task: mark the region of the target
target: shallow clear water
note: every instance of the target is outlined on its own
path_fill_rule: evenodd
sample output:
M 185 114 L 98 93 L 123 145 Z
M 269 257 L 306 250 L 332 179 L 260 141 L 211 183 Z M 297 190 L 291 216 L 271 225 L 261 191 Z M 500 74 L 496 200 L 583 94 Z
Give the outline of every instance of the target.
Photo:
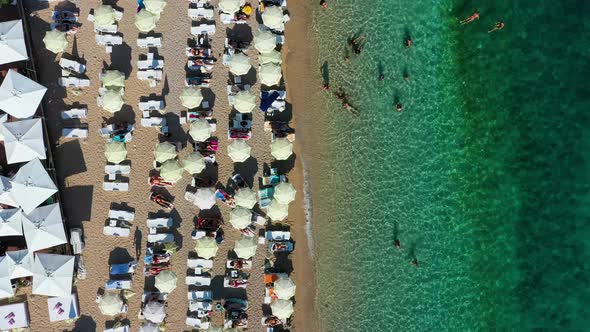
M 313 98 L 317 105 L 316 116 L 309 123 L 315 134 L 314 158 L 306 158 L 312 169 L 313 222 L 318 274 L 318 301 L 322 331 L 530 330 L 537 328 L 571 330 L 583 330 L 590 326 L 590 292 L 587 287 L 590 276 L 590 210 L 588 153 L 589 149 L 590 69 L 587 54 L 590 44 L 590 3 L 582 1 L 431 1 L 374 0 L 369 8 L 364 0 L 333 0 L 328 11 L 314 12 L 313 36 L 320 47 L 317 68 L 327 65 L 332 93 L 342 88 L 361 115 L 357 117 L 347 112 L 330 92 L 318 92 Z M 362 56 L 351 55 L 350 65 L 345 63 L 346 39 L 361 33 L 367 37 Z M 470 15 L 477 7 L 482 19 L 461 28 L 456 22 Z M 498 20 L 506 21 L 506 29 L 491 35 L 486 32 Z M 404 49 L 404 34 L 410 34 L 415 43 L 411 49 Z M 393 110 L 394 100 L 405 105 L 402 114 Z M 400 252 L 392 246 L 396 236 L 403 244 Z M 409 263 L 414 255 L 420 261 L 418 269 Z M 376 80 L 381 71 L 386 75 L 383 82 Z M 410 74 L 409 82 L 403 79 L 404 70 Z

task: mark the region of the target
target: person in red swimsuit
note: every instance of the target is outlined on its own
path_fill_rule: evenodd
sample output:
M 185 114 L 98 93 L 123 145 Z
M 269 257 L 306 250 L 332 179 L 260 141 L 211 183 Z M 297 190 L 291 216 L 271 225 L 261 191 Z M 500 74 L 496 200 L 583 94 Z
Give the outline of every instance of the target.
M 503 29 L 505 27 L 505 23 L 501 21 L 500 21 L 495 24 L 493 29 L 489 30 L 488 33 L 491 33 L 495 31 Z
M 471 16 L 466 19 L 463 20 L 459 23 L 462 25 L 464 25 L 472 22 L 477 19 L 479 19 L 480 16 L 478 11 L 475 11 Z

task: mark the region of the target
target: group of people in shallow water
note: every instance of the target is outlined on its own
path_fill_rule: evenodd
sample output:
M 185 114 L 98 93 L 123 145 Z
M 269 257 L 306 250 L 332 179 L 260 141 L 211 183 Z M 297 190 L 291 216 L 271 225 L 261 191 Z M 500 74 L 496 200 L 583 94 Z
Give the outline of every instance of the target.
M 465 19 L 461 21 L 460 22 L 461 26 L 472 22 L 479 19 L 480 15 L 478 11 L 475 11 L 472 15 Z M 505 23 L 501 21 L 499 21 L 495 23 L 493 28 L 487 31 L 490 33 L 503 29 L 505 27 Z

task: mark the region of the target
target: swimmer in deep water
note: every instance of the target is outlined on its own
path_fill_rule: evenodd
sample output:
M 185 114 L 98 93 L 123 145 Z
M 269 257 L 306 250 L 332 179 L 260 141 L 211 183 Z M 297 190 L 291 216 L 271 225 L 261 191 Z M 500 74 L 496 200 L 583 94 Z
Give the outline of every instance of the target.
M 491 33 L 495 31 L 503 29 L 505 27 L 505 23 L 501 21 L 500 21 L 495 24 L 493 29 L 489 30 L 488 33 Z
M 470 23 L 477 19 L 479 19 L 480 16 L 478 11 L 475 11 L 471 16 L 459 22 L 461 23 L 459 24 L 464 25 Z

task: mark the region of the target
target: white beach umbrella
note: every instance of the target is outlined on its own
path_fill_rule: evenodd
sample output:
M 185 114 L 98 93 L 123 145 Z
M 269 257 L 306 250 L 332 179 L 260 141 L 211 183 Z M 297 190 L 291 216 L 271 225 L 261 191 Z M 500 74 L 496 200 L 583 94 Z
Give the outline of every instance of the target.
M 269 28 L 280 31 L 284 30 L 284 18 L 283 9 L 279 6 L 269 6 L 271 7 L 266 7 L 262 15 L 263 24 Z
M 230 223 L 234 228 L 239 229 L 243 229 L 247 227 L 251 224 L 252 220 L 252 211 L 244 207 L 238 206 L 230 211 Z
M 115 11 L 111 6 L 107 5 L 101 5 L 101 6 L 94 10 L 94 24 L 99 27 L 111 25 L 115 23 Z
M 18 207 L 19 205 L 14 199 L 11 193 L 12 187 L 11 181 L 8 177 L 0 176 L 0 204 L 2 204 L 14 207 Z
M 30 252 L 26 249 L 22 250 L 12 251 L 6 251 L 6 259 L 9 269 L 11 279 L 15 279 L 20 278 L 33 276 L 33 255 L 28 253 Z
M 35 259 L 33 265 L 33 294 L 49 296 L 54 296 L 61 297 L 70 296 L 72 292 L 72 283 L 75 257 L 71 256 L 39 253 L 35 255 Z
M 102 314 L 108 316 L 114 316 L 121 313 L 124 304 L 122 299 L 118 293 L 106 293 L 101 299 L 99 304 L 99 308 Z
M 108 112 L 113 113 L 120 111 L 124 103 L 122 95 L 117 91 L 113 90 L 107 90 L 107 91 L 102 98 L 103 109 Z
M 142 32 L 147 33 L 154 29 L 159 18 L 159 16 L 150 12 L 146 10 L 142 9 L 136 14 L 135 19 L 135 25 L 141 33 Z
M 275 159 L 280 160 L 286 160 L 291 156 L 293 152 L 292 151 L 293 148 L 292 144 L 287 138 L 283 137 L 284 138 L 277 138 L 271 145 L 271 154 Z
M 238 76 L 247 74 L 252 66 L 251 62 L 249 57 L 243 53 L 237 53 L 232 56 L 230 61 L 229 68 L 231 73 Z
M 117 70 L 107 70 L 103 76 L 102 77 L 102 86 L 107 89 L 111 89 L 116 90 L 117 88 L 121 88 L 125 86 L 125 75 L 121 72 Z
M 177 284 L 177 275 L 171 271 L 167 270 L 163 271 L 155 277 L 155 286 L 160 292 L 165 293 L 170 293 L 176 288 Z
M 127 155 L 127 151 L 125 145 L 125 143 L 116 141 L 111 141 L 105 145 L 105 150 L 104 154 L 108 162 L 118 164 L 125 160 Z
M 279 84 L 281 80 L 282 76 L 282 72 L 280 66 L 274 63 L 268 63 L 260 66 L 259 74 L 260 80 L 263 85 L 271 86 Z
M 277 201 L 273 199 L 267 208 L 267 216 L 273 221 L 279 222 L 280 221 L 284 220 L 288 215 L 288 205 L 280 203 Z
M 208 121 L 203 119 L 197 118 L 190 125 L 189 135 L 197 142 L 203 142 L 207 140 L 207 139 L 211 137 L 211 126 Z
M 158 325 L 151 322 L 146 322 L 140 327 L 139 332 L 161 332 L 161 330 Z
M 232 161 L 237 162 L 243 162 L 247 160 L 250 156 L 251 151 L 251 147 L 247 143 L 245 140 L 237 139 L 232 141 L 232 142 L 228 147 L 228 154 L 232 160 Z
M 47 31 L 43 39 L 44 44 L 46 49 L 54 53 L 60 53 L 66 50 L 68 46 L 68 42 L 66 37 L 66 33 L 61 31 L 55 30 Z
M 154 14 L 158 14 L 162 13 L 166 5 L 167 4 L 165 0 L 144 0 L 143 3 L 145 7 L 146 10 Z
M 215 205 L 216 201 L 215 191 L 211 188 L 198 188 L 195 194 L 195 199 L 194 204 L 202 210 L 210 209 L 211 208 Z
M 149 301 L 143 309 L 143 315 L 145 319 L 154 323 L 160 323 L 164 321 L 166 314 L 165 307 L 163 303 L 158 301 Z
M 252 209 L 256 203 L 257 201 L 256 194 L 252 189 L 245 187 L 247 188 L 242 188 L 238 189 L 234 197 L 236 205 L 244 207 L 248 209 Z
M 0 299 L 13 297 L 14 293 L 11 282 L 10 273 L 9 267 L 7 263 L 7 258 L 3 256 L 0 256 Z
M 23 219 L 23 228 L 28 250 L 32 252 L 39 250 L 56 246 L 62 244 L 67 243 L 67 241 L 60 210 L 58 203 L 40 207 L 25 215 Z
M 280 65 L 282 62 L 282 57 L 281 53 L 274 49 L 269 52 L 259 54 L 258 59 L 259 64 L 262 65 L 268 63 L 275 63 Z
M 218 250 L 218 246 L 214 238 L 208 237 L 203 237 L 196 240 L 195 250 L 198 256 L 206 259 L 210 259 L 215 256 Z
M 293 303 L 289 300 L 279 299 L 274 301 L 271 305 L 272 314 L 281 320 L 285 320 L 289 318 L 293 313 L 294 312 L 293 307 Z
M 168 142 L 162 142 L 156 144 L 154 152 L 155 160 L 160 163 L 162 163 L 170 159 L 176 158 L 177 155 L 176 148 L 174 145 Z
M 0 209 L 0 237 L 9 236 L 23 236 L 22 222 L 23 216 L 20 209 Z
M 235 241 L 234 251 L 239 258 L 245 259 L 249 259 L 253 257 L 256 253 L 257 244 L 255 239 L 243 236 L 241 239 Z
M 237 93 L 233 98 L 233 105 L 236 110 L 241 113 L 251 113 L 256 106 L 256 97 L 253 93 L 248 90 L 244 90 Z
M 186 171 L 191 174 L 194 174 L 202 172 L 206 167 L 205 161 L 203 156 L 198 152 L 191 152 L 183 161 L 183 166 Z
M 283 277 L 276 280 L 273 284 L 274 292 L 280 300 L 281 299 L 288 300 L 294 296 L 295 296 L 296 286 L 290 277 Z
M 225 13 L 230 15 L 235 13 L 240 10 L 240 0 L 219 0 L 218 5 L 220 10 Z
M 254 39 L 254 47 L 261 53 L 266 53 L 270 52 L 276 48 L 277 40 L 277 36 L 269 31 L 263 31 L 254 36 L 253 41 Z
M 9 70 L 0 87 L 0 109 L 14 117 L 20 119 L 32 117 L 36 112 L 42 99 L 45 94 L 47 89 L 43 86 L 16 71 L 16 70 Z
M 41 119 L 30 119 L 0 124 L 0 132 L 4 138 L 4 147 L 8 164 L 27 162 L 35 158 L 46 159 L 42 125 Z
M 185 87 L 181 93 L 180 97 L 182 105 L 189 109 L 198 108 L 201 103 L 203 99 L 201 88 L 199 87 L 189 86 L 191 87 Z
M 175 159 L 169 159 L 163 163 L 160 169 L 160 175 L 165 181 L 173 183 L 179 181 L 182 177 L 184 170 L 180 163 Z
M 56 186 L 42 164 L 39 159 L 33 159 L 19 169 L 11 181 L 12 188 L 10 192 L 12 197 L 19 207 L 21 207 L 25 213 L 29 213 L 46 200 L 58 191 Z
M 27 51 L 24 36 L 22 22 L 21 20 L 13 20 L 11 21 L 0 22 L 0 64 L 4 64 L 9 63 L 26 60 L 28 59 Z
M 293 186 L 293 185 L 287 182 L 281 182 L 281 183 L 276 186 L 275 186 L 273 195 L 273 199 L 274 199 L 278 202 L 284 204 L 288 204 L 294 200 L 296 194 L 296 190 Z

